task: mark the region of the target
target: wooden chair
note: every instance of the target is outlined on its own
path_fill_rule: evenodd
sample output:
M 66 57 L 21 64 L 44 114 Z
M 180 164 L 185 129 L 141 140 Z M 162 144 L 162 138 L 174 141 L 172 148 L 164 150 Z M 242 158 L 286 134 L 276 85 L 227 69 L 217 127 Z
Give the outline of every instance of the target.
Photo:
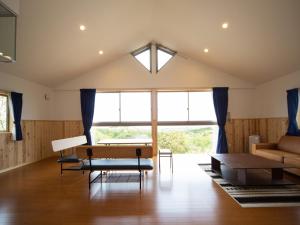
M 169 157 L 170 159 L 170 168 L 172 171 L 173 174 L 173 154 L 171 150 L 169 149 L 159 149 L 159 173 L 161 170 L 161 158 L 165 157 Z

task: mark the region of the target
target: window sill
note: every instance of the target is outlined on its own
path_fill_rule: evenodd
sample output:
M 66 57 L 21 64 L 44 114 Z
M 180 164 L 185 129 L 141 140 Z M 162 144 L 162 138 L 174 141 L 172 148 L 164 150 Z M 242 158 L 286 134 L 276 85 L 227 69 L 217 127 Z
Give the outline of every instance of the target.
M 12 134 L 12 132 L 8 131 L 0 131 L 0 134 Z

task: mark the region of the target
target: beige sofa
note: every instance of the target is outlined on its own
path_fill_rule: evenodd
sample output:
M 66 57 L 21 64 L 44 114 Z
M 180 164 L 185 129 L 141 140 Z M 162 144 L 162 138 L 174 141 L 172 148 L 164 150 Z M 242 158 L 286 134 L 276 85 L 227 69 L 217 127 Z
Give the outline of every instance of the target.
M 251 153 L 258 156 L 281 162 L 292 167 L 290 168 L 284 169 L 289 172 L 297 175 L 300 176 L 300 137 L 298 136 L 282 136 L 278 143 L 265 143 L 253 144 L 252 146 Z

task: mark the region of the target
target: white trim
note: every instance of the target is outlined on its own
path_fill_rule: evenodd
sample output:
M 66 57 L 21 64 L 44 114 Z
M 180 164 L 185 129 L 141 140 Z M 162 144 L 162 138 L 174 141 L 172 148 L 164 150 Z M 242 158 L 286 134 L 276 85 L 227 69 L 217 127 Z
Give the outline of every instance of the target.
M 30 162 L 26 163 L 23 163 L 19 165 L 12 167 L 7 168 L 2 170 L 0 170 L 0 174 L 6 172 L 11 171 L 9 170 L 17 169 L 17 168 L 25 166 L 36 162 L 41 161 L 39 160 L 37 161 Z
M 139 91 L 184 91 L 206 91 L 210 90 L 211 91 L 213 87 L 160 87 L 138 88 L 101 88 L 93 87 L 91 88 L 95 88 L 97 92 L 114 92 Z M 229 87 L 228 91 L 233 90 L 254 90 L 257 88 L 253 87 Z M 79 89 L 64 89 L 56 88 L 58 89 L 54 89 L 54 91 L 61 92 L 78 92 L 81 90 Z

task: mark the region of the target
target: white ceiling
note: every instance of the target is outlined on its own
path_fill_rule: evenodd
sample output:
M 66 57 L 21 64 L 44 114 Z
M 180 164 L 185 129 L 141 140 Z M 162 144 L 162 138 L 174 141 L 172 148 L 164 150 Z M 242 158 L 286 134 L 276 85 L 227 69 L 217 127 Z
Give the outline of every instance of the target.
M 18 20 L 17 63 L 11 64 L 0 64 L 0 71 L 6 72 L 53 87 L 63 82 L 78 76 L 132 51 L 151 41 L 155 41 L 177 51 L 182 55 L 201 61 L 228 73 L 257 84 L 264 82 L 300 69 L 300 0 L 149 0 L 21 0 L 20 5 L 20 14 Z M 225 21 L 229 22 L 229 30 L 222 30 L 221 24 Z M 79 31 L 79 24 L 87 25 L 87 31 L 83 32 Z M 209 48 L 209 54 L 202 53 L 205 47 Z M 104 50 L 104 55 L 100 56 L 97 51 Z

